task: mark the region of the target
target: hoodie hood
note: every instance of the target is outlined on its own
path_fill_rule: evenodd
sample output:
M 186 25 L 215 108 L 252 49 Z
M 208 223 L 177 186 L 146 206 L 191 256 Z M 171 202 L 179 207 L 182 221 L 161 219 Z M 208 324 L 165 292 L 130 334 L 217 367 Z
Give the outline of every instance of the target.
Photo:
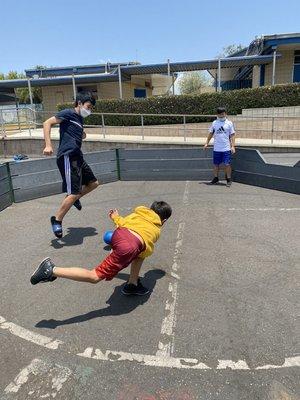
M 140 206 L 135 208 L 134 212 L 144 219 L 158 226 L 162 226 L 162 223 L 160 218 L 159 215 L 149 208 L 144 206 Z

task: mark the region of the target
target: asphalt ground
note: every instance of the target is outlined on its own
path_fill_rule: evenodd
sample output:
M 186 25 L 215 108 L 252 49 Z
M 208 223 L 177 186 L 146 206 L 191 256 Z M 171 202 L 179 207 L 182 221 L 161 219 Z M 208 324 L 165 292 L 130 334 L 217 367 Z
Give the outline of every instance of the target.
M 202 182 L 118 182 L 104 185 L 82 200 L 83 208 L 80 212 L 73 208 L 65 218 L 63 240 L 54 239 L 48 219 L 55 211 L 63 194 L 12 205 L 0 213 L 0 285 L 1 301 L 0 324 L 0 400 L 53 398 L 60 399 L 143 400 L 253 400 L 298 399 L 300 391 L 299 327 L 296 318 L 299 314 L 300 208 L 299 196 L 235 183 L 229 188 L 222 184 L 210 186 Z M 32 272 L 43 258 L 50 256 L 56 265 L 94 267 L 108 254 L 102 239 L 103 232 L 113 227 L 106 214 L 110 208 L 118 208 L 121 215 L 126 215 L 137 205 L 149 205 L 160 198 L 173 206 L 173 215 L 165 225 L 153 256 L 147 259 L 142 269 L 143 283 L 151 289 L 150 295 L 142 297 L 124 297 L 120 291 L 128 277 L 129 269 L 124 269 L 114 280 L 93 285 L 58 279 L 54 282 L 32 286 L 29 281 Z

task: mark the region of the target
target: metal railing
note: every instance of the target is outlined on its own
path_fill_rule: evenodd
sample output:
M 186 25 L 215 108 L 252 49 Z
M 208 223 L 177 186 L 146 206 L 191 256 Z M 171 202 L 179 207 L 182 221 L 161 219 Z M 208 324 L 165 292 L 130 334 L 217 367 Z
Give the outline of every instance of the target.
M 112 138 L 123 137 L 139 138 L 143 140 L 147 138 L 181 140 L 185 142 L 207 137 L 210 124 L 216 118 L 215 115 L 193 114 L 169 114 L 107 113 L 109 112 L 101 113 L 94 112 L 93 115 L 99 115 L 100 124 L 89 124 L 85 125 L 86 132 L 93 137 Z M 272 144 L 276 141 L 300 141 L 300 115 L 290 116 L 273 116 L 267 115 L 259 116 L 255 115 L 251 116 L 247 115 L 233 115 L 228 117 L 234 123 L 238 139 L 255 140 L 266 140 Z M 37 137 L 42 136 L 41 128 L 44 121 L 48 118 L 57 113 L 57 111 L 50 112 L 35 110 L 29 107 L 20 109 L 0 109 L 0 125 L 2 136 L 5 137 L 11 134 L 27 135 Z M 121 119 L 121 124 L 117 126 L 114 120 Z

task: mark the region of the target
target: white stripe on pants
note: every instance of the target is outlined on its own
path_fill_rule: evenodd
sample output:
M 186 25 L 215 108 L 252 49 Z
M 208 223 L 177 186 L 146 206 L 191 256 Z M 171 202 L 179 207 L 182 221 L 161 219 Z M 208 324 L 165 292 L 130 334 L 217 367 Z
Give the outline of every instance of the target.
M 65 173 L 65 177 L 67 188 L 67 194 L 70 195 L 72 191 L 71 186 L 71 173 L 69 157 L 68 155 L 64 155 L 64 161 Z

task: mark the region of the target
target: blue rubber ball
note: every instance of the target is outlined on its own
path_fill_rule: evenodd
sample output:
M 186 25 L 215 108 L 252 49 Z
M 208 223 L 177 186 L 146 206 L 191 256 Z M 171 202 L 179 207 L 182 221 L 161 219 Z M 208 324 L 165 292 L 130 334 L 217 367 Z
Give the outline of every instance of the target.
M 106 231 L 103 236 L 103 240 L 105 243 L 110 245 L 111 243 L 112 237 L 114 232 L 112 231 Z

